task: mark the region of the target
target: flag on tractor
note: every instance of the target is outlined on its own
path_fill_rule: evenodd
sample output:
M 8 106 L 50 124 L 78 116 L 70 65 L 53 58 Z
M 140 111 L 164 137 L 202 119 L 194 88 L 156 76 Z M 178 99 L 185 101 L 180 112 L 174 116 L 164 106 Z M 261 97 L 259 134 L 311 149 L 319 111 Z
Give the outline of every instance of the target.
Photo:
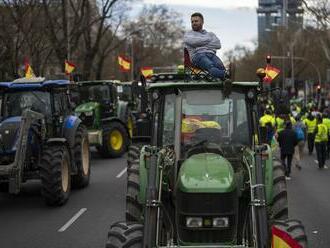
M 302 246 L 286 232 L 274 226 L 272 228 L 272 248 L 302 248 Z
M 280 70 L 270 65 L 267 65 L 265 69 L 266 77 L 264 78 L 264 82 L 268 82 L 268 83 L 272 82 L 272 80 L 276 78 L 280 72 Z
M 122 56 L 118 56 L 118 63 L 120 67 L 121 70 L 126 72 L 130 70 L 131 66 L 131 61 L 128 59 Z
M 153 68 L 151 67 L 142 67 L 141 70 L 142 75 L 146 78 L 150 78 L 153 74 Z
M 76 66 L 71 62 L 67 60 L 65 60 L 65 73 L 66 75 L 70 75 L 74 70 Z
M 27 59 L 25 61 L 25 78 L 29 78 L 28 79 L 35 77 L 35 75 L 32 68 Z

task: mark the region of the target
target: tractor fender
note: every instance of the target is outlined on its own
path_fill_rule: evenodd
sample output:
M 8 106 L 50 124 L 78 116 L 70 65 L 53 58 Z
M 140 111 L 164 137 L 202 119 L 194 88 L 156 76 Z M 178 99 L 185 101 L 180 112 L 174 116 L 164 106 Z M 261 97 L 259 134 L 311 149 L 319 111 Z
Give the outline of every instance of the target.
M 265 184 L 266 200 L 267 204 L 271 204 L 273 199 L 273 156 L 272 150 L 270 146 L 268 144 L 267 146 L 267 150 L 263 152 L 264 156 L 267 159 L 263 160 L 264 173 L 265 177 Z
M 67 116 L 65 120 L 63 126 L 63 136 L 67 141 L 69 145 L 71 151 L 73 148 L 74 150 L 75 136 L 77 129 L 81 123 L 82 122 L 78 117 L 74 116 Z
M 118 101 L 118 107 L 117 116 L 122 122 L 127 123 L 126 117 L 127 119 L 126 112 L 128 108 L 128 102 L 122 101 Z

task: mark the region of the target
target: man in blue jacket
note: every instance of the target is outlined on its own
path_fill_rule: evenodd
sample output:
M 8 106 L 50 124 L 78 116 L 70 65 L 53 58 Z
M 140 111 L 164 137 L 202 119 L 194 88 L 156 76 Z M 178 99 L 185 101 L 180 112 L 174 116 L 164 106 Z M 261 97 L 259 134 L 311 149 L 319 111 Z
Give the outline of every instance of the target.
M 204 21 L 203 15 L 200 13 L 195 13 L 191 15 L 191 22 L 192 30 L 185 33 L 184 38 L 184 45 L 187 49 L 192 62 L 196 67 L 206 70 L 210 73 L 212 77 L 224 79 L 225 75 L 225 68 L 222 62 L 216 55 L 216 50 L 220 49 L 221 45 L 220 41 L 215 34 L 211 32 L 207 32 L 203 27 Z

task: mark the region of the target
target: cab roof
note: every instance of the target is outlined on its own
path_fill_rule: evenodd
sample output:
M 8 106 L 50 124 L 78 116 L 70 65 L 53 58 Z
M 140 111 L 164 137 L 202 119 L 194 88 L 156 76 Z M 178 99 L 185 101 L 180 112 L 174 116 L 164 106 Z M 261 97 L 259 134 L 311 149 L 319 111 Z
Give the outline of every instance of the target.
M 71 84 L 69 80 L 45 80 L 45 78 L 33 78 L 29 79 L 21 78 L 23 79 L 18 79 L 11 82 L 0 82 L 0 89 L 7 90 L 35 90 L 47 88 L 56 88 L 65 87 Z
M 75 82 L 76 85 L 81 86 L 90 86 L 94 85 L 111 84 L 116 84 L 120 82 L 121 81 L 115 80 L 93 80 L 89 81 L 81 81 Z
M 224 85 L 224 81 L 223 81 L 219 79 L 215 79 L 211 81 L 205 80 L 198 80 L 186 79 L 184 74 L 179 74 L 164 73 L 160 74 L 154 75 L 150 83 L 149 84 L 148 89 L 150 90 L 162 88 L 191 88 L 202 87 L 200 88 L 207 87 L 221 87 Z M 260 86 L 260 82 L 232 82 L 232 86 L 234 87 L 245 88 L 255 88 Z

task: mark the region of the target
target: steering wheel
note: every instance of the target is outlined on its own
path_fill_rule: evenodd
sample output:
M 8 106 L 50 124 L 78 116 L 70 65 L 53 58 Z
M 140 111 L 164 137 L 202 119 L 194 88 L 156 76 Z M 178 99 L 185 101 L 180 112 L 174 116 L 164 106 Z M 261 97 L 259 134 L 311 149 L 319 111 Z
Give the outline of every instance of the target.
M 221 155 L 222 156 L 224 156 L 224 152 L 223 151 L 218 144 L 212 143 L 205 139 L 194 144 L 190 145 L 190 147 L 188 147 L 186 153 L 186 157 L 188 158 L 193 155 L 196 154 L 202 153 L 209 152 Z

